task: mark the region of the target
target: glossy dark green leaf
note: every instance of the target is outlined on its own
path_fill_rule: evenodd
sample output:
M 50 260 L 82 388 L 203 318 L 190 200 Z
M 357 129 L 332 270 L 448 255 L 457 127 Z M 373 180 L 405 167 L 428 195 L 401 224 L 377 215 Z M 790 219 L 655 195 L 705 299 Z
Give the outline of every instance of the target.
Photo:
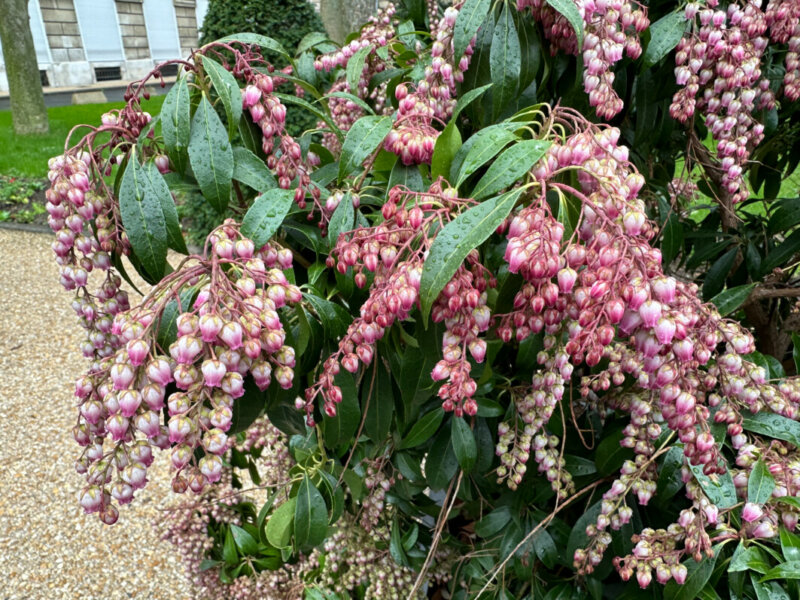
M 500 123 L 480 130 L 465 142 L 453 158 L 450 171 L 450 181 L 455 181 L 457 187 L 473 173 L 497 155 L 504 147 L 518 139 L 513 132 L 519 124 L 509 123 Z
M 800 224 L 800 197 L 796 198 L 792 198 L 782 199 L 776 203 L 777 207 L 769 218 L 768 231 L 772 234 L 785 234 L 792 228 Z
M 773 269 L 782 265 L 794 257 L 800 250 L 800 230 L 793 233 L 776 247 L 762 262 L 762 271 L 765 275 L 773 270 Z
M 459 465 L 465 473 L 470 473 L 474 467 L 477 457 L 477 449 L 474 435 L 472 430 L 463 417 L 454 416 L 451 422 L 451 440 L 454 452 Z
M 246 430 L 258 417 L 262 415 L 266 407 L 267 401 L 267 395 L 258 388 L 250 376 L 245 379 L 244 390 L 244 394 L 233 404 L 232 413 L 231 427 L 227 434 L 232 435 Z
M 595 455 L 595 463 L 599 474 L 604 477 L 613 474 L 619 470 L 626 459 L 632 457 L 632 452 L 629 448 L 624 448 L 620 443 L 624 436 L 621 430 L 616 430 L 604 438 L 598 446 Z
M 191 166 L 203 195 L 218 212 L 223 212 L 227 206 L 229 201 L 234 164 L 232 150 L 224 125 L 204 93 L 193 117 L 188 151 Z
M 400 444 L 399 449 L 405 449 L 417 446 L 429 440 L 437 431 L 444 417 L 444 411 L 439 407 L 426 414 L 416 422 Z
M 800 579 L 800 561 L 790 561 L 778 565 L 769 570 L 759 581 L 763 582 L 774 580 L 796 579 Z
M 517 94 L 521 68 L 521 51 L 519 38 L 513 16 L 513 10 L 508 4 L 504 4 L 503 8 L 495 24 L 490 54 L 490 72 L 493 85 L 493 114 L 495 119 L 499 117 Z
M 780 527 L 780 540 L 782 553 L 785 560 L 792 562 L 800 561 L 800 536 L 792 532 L 788 531 L 785 527 Z
M 517 188 L 502 195 L 483 202 L 463 212 L 440 231 L 433 242 L 428 256 L 424 263 L 420 286 L 420 300 L 423 320 L 426 324 L 432 306 L 441 291 L 462 264 L 468 253 L 483 243 L 497 228 L 510 213 L 522 192 L 523 188 Z
M 323 416 L 324 439 L 327 446 L 333 448 L 346 443 L 353 437 L 361 421 L 361 412 L 354 380 L 350 373 L 342 371 L 335 377 L 335 384 L 341 388 L 342 400 L 336 407 L 338 414 L 334 417 Z
M 523 140 L 515 143 L 501 153 L 478 182 L 472 192 L 471 197 L 478 200 L 491 196 L 510 186 L 521 179 L 545 154 L 552 143 L 544 140 Z
M 242 98 L 241 91 L 236 80 L 230 72 L 219 63 L 205 55 L 201 55 L 202 64 L 224 108 L 227 117 L 229 137 L 232 139 L 236 132 L 242 113 Z
M 597 472 L 597 469 L 595 463 L 589 459 L 575 455 L 565 454 L 564 458 L 566 470 L 574 477 L 578 477 L 591 475 Z
M 506 506 L 502 506 L 494 510 L 480 519 L 475 526 L 475 530 L 476 534 L 483 538 L 489 538 L 500 532 L 511 520 L 512 514 L 510 507 Z
M 225 536 L 225 540 L 223 546 L 223 559 L 226 564 L 230 566 L 236 565 L 239 559 L 234 538 L 230 529 L 228 529 Z
M 573 0 L 547 0 L 547 4 L 565 17 L 572 27 L 577 37 L 579 50 L 582 48 L 584 32 L 584 23 L 576 4 Z
M 748 487 L 747 496 L 748 502 L 759 504 L 765 504 L 771 497 L 775 487 L 775 479 L 763 460 L 758 460 L 751 471 L 748 481 Z
M 748 284 L 726 289 L 715 296 L 709 301 L 716 306 L 719 311 L 721 316 L 726 316 L 736 311 L 745 302 L 756 285 L 755 283 Z
M 158 198 L 163 216 L 167 234 L 167 247 L 184 254 L 188 254 L 188 250 L 181 229 L 178 214 L 172 194 L 168 185 L 163 176 L 159 171 L 154 162 L 148 161 L 145 166 L 146 173 L 150 186 L 150 191 Z
M 686 25 L 686 20 L 683 11 L 678 11 L 667 14 L 654 23 L 649 28 L 650 36 L 650 40 L 644 52 L 643 59 L 645 67 L 651 67 L 657 63 L 667 55 L 670 51 L 676 47 L 683 35 Z
M 266 528 L 266 535 L 267 539 L 271 545 L 277 548 L 284 548 L 289 546 L 294 529 L 294 524 L 296 504 L 296 498 L 291 498 L 279 506 L 267 521 Z
M 673 497 L 684 485 L 681 475 L 681 470 L 684 460 L 682 447 L 673 447 L 668 450 L 661 465 L 657 482 L 656 500 L 662 498 L 669 499 Z
M 348 60 L 346 68 L 346 79 L 349 89 L 352 93 L 357 95 L 359 91 L 359 80 L 361 79 L 365 64 L 368 56 L 373 49 L 373 45 L 368 45 L 356 51 Z
M 665 223 L 662 232 L 661 248 L 663 261 L 663 265 L 669 265 L 675 258 L 683 248 L 684 238 L 683 226 L 676 215 L 671 215 Z
M 600 500 L 586 509 L 580 517 L 575 522 L 570 532 L 567 544 L 566 552 L 566 556 L 570 557 L 574 556 L 574 552 L 579 548 L 585 548 L 589 542 L 589 538 L 586 533 L 586 529 L 588 525 L 596 523 L 597 516 L 600 514 L 601 504 Z
M 444 426 L 436 437 L 427 455 L 425 467 L 426 478 L 430 488 L 434 490 L 445 489 L 457 472 L 459 465 L 453 449 L 450 428 Z
M 438 137 L 437 136 L 431 163 L 431 176 L 434 180 L 440 177 L 448 178 L 453 160 L 462 145 L 462 137 L 453 118 L 447 125 Z
M 286 105 L 291 104 L 298 106 L 311 113 L 324 122 L 339 139 L 343 139 L 343 135 L 340 129 L 331 118 L 328 113 L 317 105 L 311 103 L 302 98 L 285 94 L 274 92 L 273 95 Z
M 242 235 L 252 240 L 257 249 L 263 247 L 275 234 L 293 205 L 294 191 L 275 188 L 269 190 L 257 197 L 253 205 L 249 208 L 242 221 L 241 230 Z
M 253 536 L 244 529 L 232 523 L 230 527 L 236 546 L 243 555 L 254 555 L 258 554 L 259 546 L 256 540 Z
M 310 293 L 304 293 L 304 300 L 309 303 L 317 315 L 323 327 L 326 336 L 336 339 L 345 334 L 352 319 L 351 315 L 340 305 Z
M 392 118 L 387 116 L 365 116 L 357 120 L 347 132 L 342 148 L 339 166 L 339 178 L 340 182 L 348 175 L 361 169 L 363 163 L 382 143 L 392 127 Z
M 390 536 L 390 546 L 389 544 L 390 555 L 395 562 L 399 565 L 406 566 L 409 564 L 408 558 L 402 544 L 402 536 L 399 524 L 399 520 L 395 518 L 392 524 Z
M 362 405 L 366 407 L 364 430 L 373 441 L 378 442 L 386 439 L 390 431 L 394 410 L 394 393 L 390 374 L 378 359 L 374 359 L 373 373 L 375 378 L 374 384 L 362 384 Z
M 463 55 L 471 40 L 477 33 L 481 25 L 489 14 L 491 4 L 491 0 L 466 0 L 459 11 L 454 28 L 453 34 L 454 56 L 459 59 Z
M 177 299 L 173 299 L 168 302 L 162 312 L 158 327 L 156 340 L 159 346 L 166 352 L 171 344 L 177 339 L 177 325 L 176 321 L 179 314 L 191 310 L 196 290 L 193 288 L 183 288 L 178 295 L 180 301 L 180 305 Z
M 753 545 L 746 547 L 741 543 L 735 549 L 727 570 L 730 573 L 752 570 L 762 574 L 766 573 L 769 570 L 770 566 L 766 561 L 761 550 L 757 546 Z
M 739 502 L 735 487 L 729 469 L 721 474 L 716 474 L 712 477 L 704 474 L 702 465 L 693 465 L 689 464 L 690 468 L 695 478 L 706 495 L 711 502 L 721 509 L 731 508 Z
M 790 600 L 790 596 L 781 584 L 780 582 L 770 581 L 772 582 L 763 582 L 759 581 L 756 575 L 751 574 L 751 581 L 756 594 L 757 600 Z
M 355 227 L 355 211 L 350 193 L 346 193 L 332 214 L 328 226 L 328 232 L 327 234 L 328 242 L 331 248 L 336 244 L 340 235 L 350 231 Z
M 121 219 L 133 251 L 143 267 L 151 277 L 159 279 L 163 276 L 166 264 L 168 234 L 161 200 L 152 187 L 146 168 L 139 164 L 134 148 L 125 170 L 120 187 L 119 204 Z
M 294 532 L 296 545 L 300 549 L 307 549 L 315 547 L 325 539 L 328 521 L 328 511 L 323 497 L 307 475 L 304 476 L 297 493 L 294 517 Z
M 161 111 L 161 129 L 165 148 L 175 171 L 181 174 L 185 172 L 188 159 L 188 147 L 190 139 L 191 123 L 191 106 L 187 80 L 186 76 L 180 76 L 165 97 Z
M 699 563 L 690 559 L 684 562 L 687 569 L 687 577 L 683 584 L 677 584 L 674 580 L 670 580 L 664 588 L 663 596 L 664 600 L 695 600 L 699 592 L 705 587 L 713 572 L 719 552 L 720 545 L 717 545 L 713 558 L 708 558 L 704 557 Z
M 233 179 L 245 184 L 258 192 L 262 193 L 278 187 L 277 182 L 275 178 L 268 168 L 265 162 L 248 149 L 241 146 L 235 146 L 232 150 L 234 162 Z
M 777 414 L 762 412 L 752 415 L 745 415 L 742 425 L 745 430 L 790 442 L 796 446 L 800 446 L 800 423 Z
M 418 165 L 406 165 L 398 158 L 394 165 L 390 174 L 387 189 L 390 189 L 398 185 L 402 186 L 413 192 L 420 192 L 427 188 L 424 184 Z M 437 144 L 441 137 L 437 138 Z
M 282 55 L 289 60 L 291 56 L 287 51 L 280 43 L 271 37 L 260 34 L 245 32 L 228 35 L 216 41 L 227 43 L 236 42 L 257 46 L 263 50 L 268 50 Z
M 711 266 L 705 275 L 702 291 L 704 299 L 709 299 L 720 293 L 724 286 L 727 278 L 736 259 L 738 248 L 732 248 L 715 261 Z

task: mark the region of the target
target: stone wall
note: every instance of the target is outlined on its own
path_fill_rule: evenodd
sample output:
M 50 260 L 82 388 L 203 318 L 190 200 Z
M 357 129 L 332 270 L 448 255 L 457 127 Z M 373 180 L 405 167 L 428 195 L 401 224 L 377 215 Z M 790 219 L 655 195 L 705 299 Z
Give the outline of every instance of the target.
M 174 5 L 182 56 L 187 57 L 192 50 L 198 49 L 198 33 L 195 0 L 174 0 Z
M 146 27 L 141 0 L 115 0 L 122 41 L 126 59 L 130 60 L 145 59 L 150 57 Z
M 72 0 L 40 0 L 41 12 L 53 62 L 57 63 L 73 61 L 84 61 L 85 57 L 78 23 Z

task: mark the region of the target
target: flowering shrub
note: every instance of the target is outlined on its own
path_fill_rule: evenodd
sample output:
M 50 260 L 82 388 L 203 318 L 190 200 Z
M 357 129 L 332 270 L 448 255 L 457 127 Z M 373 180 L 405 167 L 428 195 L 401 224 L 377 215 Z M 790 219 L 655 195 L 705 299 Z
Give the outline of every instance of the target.
M 775 173 L 794 171 L 799 149 L 774 123 L 795 129 L 797 11 L 791 2 L 690 3 L 675 13 L 669 3 L 557 0 L 508 3 L 468 0 L 440 9 L 439 4 L 389 6 L 336 50 L 321 34 L 308 35 L 292 54 L 270 37 L 244 33 L 207 44 L 190 56 L 156 120 L 140 109 L 145 80 L 128 88 L 127 104 L 51 162 L 48 208 L 62 285 L 76 294 L 73 306 L 87 333 L 82 348 L 90 367 L 76 384 L 78 471 L 86 480 L 78 502 L 110 525 L 144 485 L 157 449 L 170 453 L 174 492 L 193 496 L 163 520 L 164 535 L 178 547 L 193 581 L 210 597 L 417 598 L 796 597 L 800 502 L 800 382 L 784 372 L 796 311 L 797 201 L 777 198 Z M 199 195 L 221 216 L 199 255 L 188 255 L 173 196 L 177 191 Z M 134 303 L 121 288 L 125 258 L 153 288 Z M 308 111 L 318 127 L 295 138 L 285 128 L 288 111 Z M 749 212 L 751 188 L 764 188 L 763 213 Z M 276 71 L 261 52 L 280 53 L 290 66 Z M 769 174 L 752 158 L 774 155 Z M 294 84 L 295 96 L 277 91 L 279 84 Z

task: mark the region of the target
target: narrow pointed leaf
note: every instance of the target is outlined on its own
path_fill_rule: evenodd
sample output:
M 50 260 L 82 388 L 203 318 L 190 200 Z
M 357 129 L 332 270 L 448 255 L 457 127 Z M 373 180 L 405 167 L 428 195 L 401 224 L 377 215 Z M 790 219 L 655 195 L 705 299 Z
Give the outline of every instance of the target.
M 219 98 L 223 105 L 227 117 L 229 137 L 231 138 L 235 135 L 242 112 L 242 98 L 241 91 L 233 75 L 219 63 L 201 54 L 203 66 L 213 85 Z
M 749 503 L 764 504 L 771 498 L 775 485 L 775 479 L 763 460 L 758 460 L 752 470 L 748 482 L 747 498 Z
M 392 118 L 387 116 L 366 116 L 357 120 L 348 131 L 343 144 L 339 167 L 339 181 L 343 180 L 346 176 L 360 169 L 364 161 L 380 146 L 392 127 Z
M 294 531 L 297 548 L 313 548 L 323 541 L 327 532 L 328 516 L 327 508 L 323 497 L 307 475 L 304 476 L 297 493 L 294 518 Z
M 521 69 L 521 50 L 519 38 L 513 16 L 512 10 L 506 3 L 495 25 L 490 52 L 490 73 L 493 86 L 493 101 L 492 105 L 494 117 L 499 117 L 517 94 Z
M 265 162 L 248 149 L 241 146 L 237 146 L 232 149 L 234 161 L 233 179 L 245 184 L 258 192 L 264 192 L 278 187 L 277 182 L 275 178 L 268 168 Z
M 518 188 L 500 196 L 483 202 L 467 210 L 445 226 L 436 236 L 424 265 L 420 286 L 420 300 L 423 319 L 426 324 L 432 306 L 441 291 L 454 274 L 469 252 L 484 242 L 497 228 L 509 214 L 522 192 L 522 188 Z
M 471 195 L 474 199 L 479 200 L 495 194 L 519 180 L 527 172 L 544 156 L 551 144 L 549 141 L 539 140 L 526 140 L 517 143 L 502 152 L 475 186 Z
M 657 63 L 676 47 L 683 35 L 686 24 L 686 20 L 683 11 L 668 13 L 649 27 L 650 36 L 650 40 L 644 52 L 643 61 L 645 67 L 651 67 Z
M 290 190 L 276 188 L 267 191 L 256 198 L 255 202 L 246 213 L 241 226 L 242 235 L 252 240 L 257 249 L 263 247 L 273 236 L 280 226 L 293 204 L 294 193 Z
M 188 147 L 190 139 L 191 123 L 191 109 L 189 92 L 186 76 L 177 79 L 165 97 L 162 107 L 161 116 L 161 129 L 165 147 L 173 167 L 178 173 L 183 174 L 188 163 Z
M 751 283 L 744 285 L 738 286 L 724 290 L 712 298 L 710 302 L 714 304 L 719 311 L 721 316 L 727 316 L 735 311 L 745 302 L 756 285 L 755 283 Z
M 190 163 L 203 195 L 218 212 L 223 212 L 228 205 L 234 166 L 233 154 L 226 130 L 207 97 L 203 95 L 193 118 L 189 146 Z
M 463 417 L 456 416 L 452 419 L 451 432 L 451 442 L 459 465 L 465 473 L 470 473 L 474 466 L 477 456 L 477 448 L 473 432 Z
M 188 250 L 182 234 L 178 215 L 174 200 L 167 184 L 163 176 L 153 162 L 149 161 L 146 165 L 146 172 L 151 189 L 159 201 L 164 219 L 167 235 L 167 243 L 168 247 L 176 251 L 184 254 L 188 254 Z
M 491 4 L 491 0 L 466 0 L 459 11 L 454 27 L 453 39 L 454 49 L 454 56 L 460 60 L 473 37 L 476 35 L 481 25 L 489 14 Z
M 547 0 L 547 4 L 549 5 L 567 19 L 575 32 L 578 42 L 578 50 L 582 49 L 584 33 L 584 22 L 574 0 Z
M 370 44 L 361 48 L 353 54 L 347 62 L 346 73 L 346 79 L 350 92 L 357 95 L 358 93 L 359 82 L 361 78 L 367 58 L 373 48 Z

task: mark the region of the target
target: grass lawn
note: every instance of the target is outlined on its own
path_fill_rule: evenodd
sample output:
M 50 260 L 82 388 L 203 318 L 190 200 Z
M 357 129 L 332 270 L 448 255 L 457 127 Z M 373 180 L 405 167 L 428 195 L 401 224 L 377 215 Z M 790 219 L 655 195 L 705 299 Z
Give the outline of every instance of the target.
M 0 174 L 5 175 L 36 177 L 47 177 L 47 161 L 50 157 L 63 153 L 66 136 L 75 125 L 82 124 L 100 125 L 100 116 L 111 109 L 124 107 L 124 102 L 91 104 L 56 107 L 48 109 L 50 132 L 45 135 L 18 136 L 14 133 L 10 111 L 0 111 Z M 142 102 L 143 109 L 153 114 L 158 114 L 165 96 L 153 95 L 151 99 Z M 77 142 L 82 135 L 79 130 L 73 137 L 73 143 Z

